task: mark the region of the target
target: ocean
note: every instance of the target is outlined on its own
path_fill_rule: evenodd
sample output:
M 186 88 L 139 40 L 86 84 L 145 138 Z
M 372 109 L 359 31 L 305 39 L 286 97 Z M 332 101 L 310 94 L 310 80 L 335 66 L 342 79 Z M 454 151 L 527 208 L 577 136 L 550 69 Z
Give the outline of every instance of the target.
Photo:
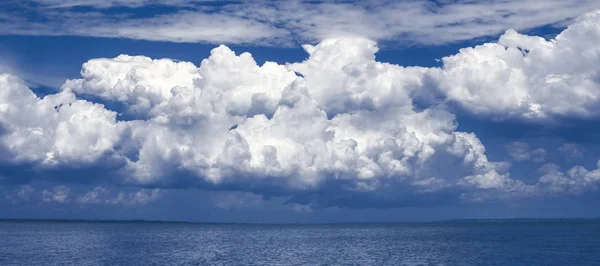
M 386 224 L 271 225 L 239 224 L 207 224 L 152 222 L 99 222 L 11 221 L 0 221 L 0 265 L 511 265 L 600 265 L 600 220 L 469 221 L 453 222 Z

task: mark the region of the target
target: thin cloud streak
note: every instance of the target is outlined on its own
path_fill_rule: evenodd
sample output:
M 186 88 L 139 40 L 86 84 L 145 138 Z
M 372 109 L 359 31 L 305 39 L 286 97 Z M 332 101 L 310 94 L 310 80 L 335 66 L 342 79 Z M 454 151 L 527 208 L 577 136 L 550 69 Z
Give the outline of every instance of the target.
M 247 44 L 275 46 L 290 46 L 303 43 L 315 43 L 327 38 L 350 37 L 364 37 L 381 42 L 389 42 L 395 45 L 437 45 L 502 34 L 507 29 L 524 30 L 555 24 L 559 27 L 585 12 L 600 7 L 600 2 L 588 0 L 494 1 L 480 1 L 476 3 L 462 1 L 440 4 L 424 1 L 354 3 L 334 1 L 311 2 L 305 1 L 265 2 L 216 2 L 209 6 L 202 5 L 203 1 L 191 1 L 177 0 L 164 2 L 132 0 L 110 1 L 70 1 L 58 3 L 54 0 L 35 0 L 36 5 L 22 4 L 18 6 L 26 15 L 17 12 L 0 14 L 0 25 L 3 29 L 0 34 L 31 35 L 64 35 L 119 38 L 169 42 Z M 186 6 L 186 10 L 161 13 L 149 16 L 141 11 L 147 5 Z M 124 13 L 110 12 L 102 9 L 121 6 L 132 8 Z M 75 11 L 74 6 L 89 6 L 93 11 Z

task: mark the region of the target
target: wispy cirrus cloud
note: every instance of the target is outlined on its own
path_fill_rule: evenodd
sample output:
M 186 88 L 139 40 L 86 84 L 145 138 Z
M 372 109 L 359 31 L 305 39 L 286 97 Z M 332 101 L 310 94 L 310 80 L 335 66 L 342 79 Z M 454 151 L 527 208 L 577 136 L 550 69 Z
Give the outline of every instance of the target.
M 564 22 L 592 9 L 600 8 L 600 2 L 591 0 L 489 1 L 427 1 L 416 0 L 399 2 L 395 1 L 354 2 L 342 1 L 242 1 L 193 1 L 179 0 L 163 1 L 137 0 L 99 1 L 93 0 L 81 1 L 34 0 L 22 3 L 8 2 L 2 4 L 5 8 L 0 20 L 1 34 L 42 35 L 66 35 L 123 38 L 157 41 L 222 43 L 268 45 L 288 45 L 302 43 L 314 43 L 327 38 L 358 36 L 396 45 L 408 45 L 419 44 L 434 45 L 467 40 L 480 37 L 497 35 L 508 29 L 524 30 Z M 178 10 L 155 8 L 153 12 L 144 11 L 147 6 L 179 6 Z M 114 7 L 128 7 L 128 10 L 115 10 Z M 72 7 L 89 7 L 83 11 Z
M 47 8 L 60 8 L 83 7 L 105 8 L 118 7 L 141 7 L 151 5 L 179 6 L 183 6 L 201 2 L 213 2 L 210 0 L 33 0 L 29 2 L 31 2 L 39 4 Z

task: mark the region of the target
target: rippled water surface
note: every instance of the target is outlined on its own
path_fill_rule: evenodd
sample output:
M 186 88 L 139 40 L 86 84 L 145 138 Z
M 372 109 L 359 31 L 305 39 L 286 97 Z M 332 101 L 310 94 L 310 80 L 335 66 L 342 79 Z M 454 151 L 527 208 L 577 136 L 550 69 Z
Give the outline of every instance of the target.
M 458 222 L 454 223 L 319 225 L 222 225 L 166 223 L 46 222 L 1 221 L 0 226 L 0 265 L 600 265 L 600 221 Z

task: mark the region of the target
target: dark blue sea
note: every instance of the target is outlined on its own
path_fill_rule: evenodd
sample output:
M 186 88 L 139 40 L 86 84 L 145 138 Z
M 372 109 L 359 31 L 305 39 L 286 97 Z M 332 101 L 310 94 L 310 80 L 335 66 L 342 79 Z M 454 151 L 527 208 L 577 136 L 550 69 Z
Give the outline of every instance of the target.
M 600 221 L 588 220 L 572 221 L 520 221 L 452 222 L 403 224 L 288 225 L 204 224 L 130 222 L 78 222 L 0 221 L 0 265 L 511 265 L 600 265 Z

